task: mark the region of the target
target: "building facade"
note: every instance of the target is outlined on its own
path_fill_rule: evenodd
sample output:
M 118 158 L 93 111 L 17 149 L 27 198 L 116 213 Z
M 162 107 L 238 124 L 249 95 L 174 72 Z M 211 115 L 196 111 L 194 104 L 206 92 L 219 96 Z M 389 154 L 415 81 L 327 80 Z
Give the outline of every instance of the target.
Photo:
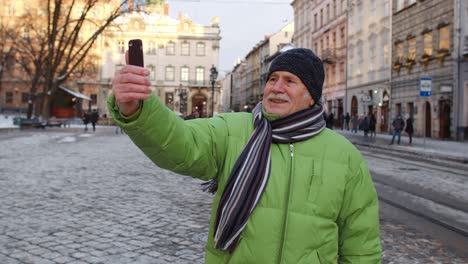
M 171 18 L 168 14 L 168 4 L 164 4 L 162 8 L 145 8 L 145 12 L 129 12 L 115 20 L 116 27 L 106 31 L 101 38 L 105 51 L 102 62 L 101 87 L 103 98 L 107 98 L 110 88 L 110 80 L 125 63 L 125 50 L 130 39 L 143 39 L 145 67 L 150 70 L 151 89 L 167 107 L 182 116 L 194 115 L 195 116 L 206 117 L 219 112 L 218 106 L 220 105 L 220 87 L 217 82 L 213 87 L 210 77 L 212 67 L 218 68 L 220 35 L 220 31 L 217 18 L 213 18 L 211 24 L 207 26 L 194 23 L 192 20 L 179 14 L 178 18 Z M 214 109 L 210 108 L 213 103 Z
M 263 90 L 265 85 L 269 67 L 271 61 L 284 47 L 290 45 L 294 30 L 294 22 L 290 22 L 273 34 L 265 36 L 265 38 L 252 48 L 243 60 L 239 61 L 234 67 L 231 73 L 232 81 L 232 110 L 237 111 L 251 111 L 256 104 L 262 100 L 263 96 Z
M 455 48 L 458 52 L 456 69 L 454 72 L 455 85 L 454 86 L 454 109 L 455 128 L 457 132 L 456 135 L 457 140 L 468 140 L 468 1 L 464 0 L 456 0 L 455 9 L 455 38 L 457 40 L 454 44 Z
M 293 8 L 294 12 L 294 21 L 295 27 L 294 34 L 292 38 L 292 43 L 298 47 L 313 49 L 312 44 L 312 32 L 311 28 L 312 24 L 312 14 L 311 10 L 312 5 L 311 5 L 309 0 L 295 0 L 290 4 Z
M 347 77 L 346 98 L 346 110 L 351 116 L 355 116 L 361 117 L 372 112 L 376 118 L 376 131 L 381 132 L 388 132 L 388 112 L 389 106 L 391 63 L 391 49 L 390 45 L 391 33 L 391 25 L 390 0 L 354 0 L 349 2 L 348 11 Z M 373 14 L 371 17 L 365 14 Z
M 312 33 L 313 49 L 324 63 L 325 79 L 323 90 L 322 101 L 325 107 L 327 113 L 333 113 L 335 117 L 335 126 L 342 126 L 346 99 L 346 73 L 347 51 L 347 1 L 337 0 L 316 0 L 310 2 L 311 6 L 310 10 L 313 16 L 312 23 Z
M 456 129 L 454 125 L 455 116 L 454 79 L 454 72 L 458 55 L 454 47 L 455 40 L 454 35 L 454 1 L 433 0 L 431 1 L 399 0 L 393 1 L 392 34 L 392 64 L 390 106 L 390 123 L 398 114 L 407 117 L 412 117 L 416 135 L 443 139 L 454 138 Z
M 50 87 L 44 87 L 43 75 L 38 81 L 36 85 L 32 85 L 38 62 L 45 59 L 40 58 L 39 52 L 45 45 L 43 44 L 47 37 L 44 33 L 47 27 L 47 5 L 46 1 L 40 0 L 27 1 L 23 0 L 5 0 L 0 7 L 0 33 L 1 37 L 0 50 L 0 111 L 26 113 L 31 105 L 33 110 L 32 115 L 40 115 L 40 104 Z M 80 94 L 84 86 L 95 86 L 99 75 L 99 67 L 100 49 L 94 49 L 89 51 L 86 57 L 60 86 L 59 93 L 63 92 L 75 100 L 69 102 L 74 103 L 73 113 L 66 113 L 67 116 L 80 115 L 80 110 L 97 107 L 96 94 L 90 94 L 90 97 Z M 119 5 L 120 1 L 109 1 L 104 3 L 97 3 L 93 6 L 92 21 L 84 20 L 75 48 L 79 46 L 91 37 L 103 20 Z M 52 115 L 63 113 L 62 102 L 55 101 L 56 105 L 52 104 Z M 73 2 L 71 17 L 78 17 L 81 13 L 79 9 L 83 4 Z M 59 18 L 58 24 L 63 23 Z M 70 5 L 69 2 L 62 5 Z M 82 100 L 84 98 L 92 100 Z
M 119 69 L 125 65 L 125 53 L 129 39 L 143 39 L 145 65 L 151 72 L 150 77 L 154 93 L 172 110 L 183 116 L 193 115 L 206 116 L 219 112 L 218 106 L 220 102 L 220 87 L 217 82 L 213 83 L 210 79 L 211 70 L 218 67 L 220 32 L 217 18 L 213 18 L 210 25 L 200 25 L 181 15 L 174 19 L 168 15 L 169 5 L 163 1 L 128 1 L 114 0 L 96 4 L 91 12 L 97 21 L 105 16 L 108 11 L 120 8 L 123 14 L 111 23 L 98 38 L 84 60 L 63 85 L 66 91 L 73 96 L 77 109 L 97 109 L 101 115 L 108 115 L 106 100 L 111 92 L 111 80 Z M 3 59 L 6 41 L 2 41 L 0 76 L 0 110 L 20 112 L 25 112 L 31 100 L 31 76 L 17 63 L 18 59 L 14 53 Z M 39 7 L 46 5 L 37 0 L 33 5 L 30 0 L 9 1 L 0 8 L 0 32 L 4 33 L 5 25 L 21 25 L 19 20 L 24 19 L 25 14 L 38 14 L 46 12 Z M 96 30 L 92 25 L 85 25 L 80 33 L 80 38 L 84 41 Z M 24 38 L 35 34 L 32 30 L 20 28 L 18 35 Z M 41 97 L 39 92 L 33 96 Z M 80 116 L 79 110 L 75 115 Z M 36 5 L 40 8 L 31 8 Z

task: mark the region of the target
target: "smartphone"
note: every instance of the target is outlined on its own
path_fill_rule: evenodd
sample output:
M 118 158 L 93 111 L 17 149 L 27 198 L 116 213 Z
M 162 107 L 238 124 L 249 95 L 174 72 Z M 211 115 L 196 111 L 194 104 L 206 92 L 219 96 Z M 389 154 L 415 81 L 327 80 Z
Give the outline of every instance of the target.
M 143 52 L 143 47 L 142 40 L 140 39 L 133 39 L 128 42 L 128 54 L 129 64 L 137 66 L 144 67 Z

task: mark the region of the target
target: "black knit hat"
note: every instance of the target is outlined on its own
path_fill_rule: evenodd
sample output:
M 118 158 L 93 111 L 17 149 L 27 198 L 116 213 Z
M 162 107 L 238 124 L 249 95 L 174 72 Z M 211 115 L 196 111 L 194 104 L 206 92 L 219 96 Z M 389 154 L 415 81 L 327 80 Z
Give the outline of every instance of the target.
M 276 71 L 287 71 L 299 77 L 306 87 L 316 103 L 320 104 L 324 79 L 324 70 L 322 61 L 309 49 L 301 48 L 295 48 L 286 51 L 277 56 L 272 62 L 269 69 L 267 80 L 268 80 L 271 74 Z

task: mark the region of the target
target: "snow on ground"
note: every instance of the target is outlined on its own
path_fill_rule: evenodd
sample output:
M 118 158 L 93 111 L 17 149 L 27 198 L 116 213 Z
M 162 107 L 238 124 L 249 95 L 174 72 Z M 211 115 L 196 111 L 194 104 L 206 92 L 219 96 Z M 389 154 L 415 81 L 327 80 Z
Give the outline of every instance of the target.
M 13 118 L 19 116 L 17 115 L 10 115 L 0 114 L 0 128 L 17 128 L 18 126 L 13 124 Z

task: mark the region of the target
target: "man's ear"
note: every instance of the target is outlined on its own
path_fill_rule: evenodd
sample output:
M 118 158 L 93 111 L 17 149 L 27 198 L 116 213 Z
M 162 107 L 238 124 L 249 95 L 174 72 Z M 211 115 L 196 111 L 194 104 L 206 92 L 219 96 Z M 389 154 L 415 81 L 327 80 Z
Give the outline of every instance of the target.
M 312 98 L 311 97 L 310 105 L 311 107 L 315 104 L 315 100 Z

